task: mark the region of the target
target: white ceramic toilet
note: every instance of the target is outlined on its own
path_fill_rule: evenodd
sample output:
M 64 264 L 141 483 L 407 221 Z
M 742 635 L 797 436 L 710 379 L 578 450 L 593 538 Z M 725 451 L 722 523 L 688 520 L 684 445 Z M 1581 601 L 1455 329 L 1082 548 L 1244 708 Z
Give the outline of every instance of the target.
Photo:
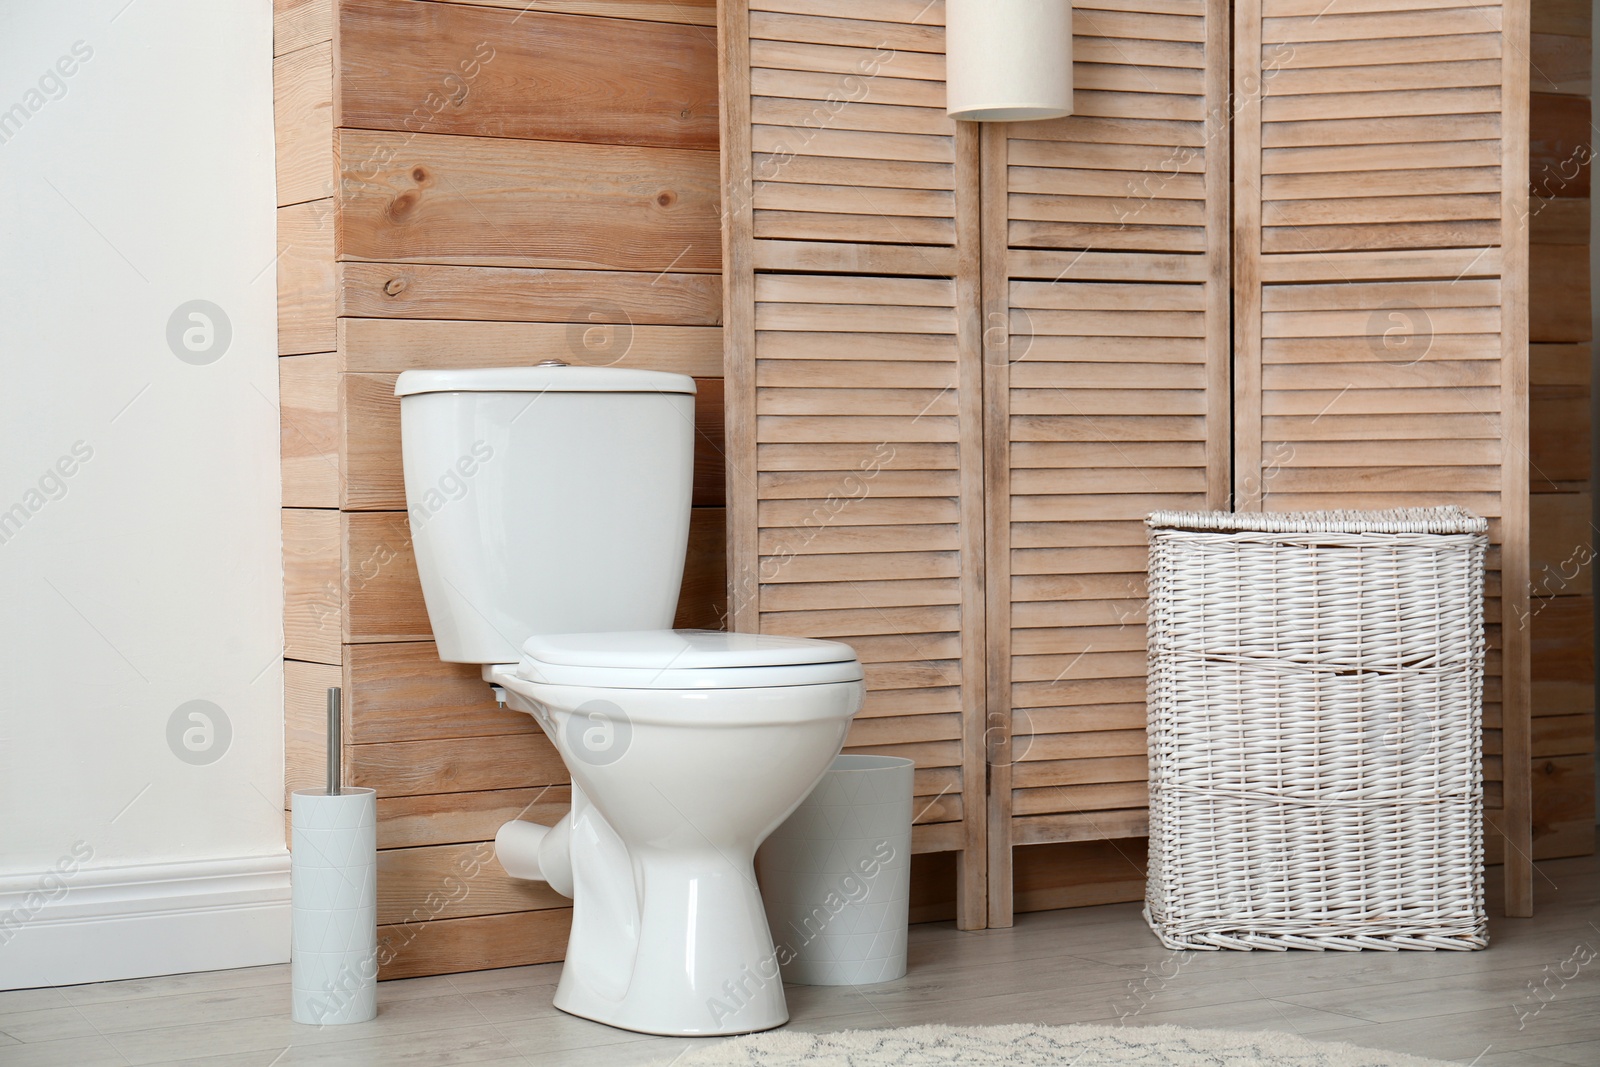
M 518 820 L 502 826 L 495 843 L 500 862 L 513 877 L 542 880 L 574 899 L 572 932 L 554 1004 L 566 1012 L 630 1030 L 667 1035 L 717 1035 L 768 1029 L 788 1021 L 781 980 L 753 871 L 754 850 L 808 794 L 838 752 L 863 695 L 862 670 L 851 647 L 831 641 L 670 629 L 682 580 L 692 499 L 694 382 L 677 374 L 557 365 L 524 368 L 403 372 L 399 377 L 405 482 L 417 566 L 441 660 L 478 664 L 502 701 L 535 717 L 572 774 L 573 810 L 552 828 Z

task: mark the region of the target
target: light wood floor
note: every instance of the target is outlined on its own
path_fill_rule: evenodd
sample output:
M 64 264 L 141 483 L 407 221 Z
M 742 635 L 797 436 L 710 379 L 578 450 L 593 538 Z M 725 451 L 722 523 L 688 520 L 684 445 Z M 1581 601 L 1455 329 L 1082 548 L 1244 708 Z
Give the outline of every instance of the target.
M 1022 915 L 1013 929 L 961 934 L 946 923 L 912 927 L 909 976 L 898 982 L 858 989 L 789 987 L 792 1026 L 812 1030 L 950 1024 L 1114 1022 L 1293 1031 L 1309 1037 L 1426 1055 L 1480 1067 L 1600 1064 L 1600 888 L 1600 863 L 1592 857 L 1539 864 L 1537 916 L 1530 920 L 1492 919 L 1492 948 L 1478 953 L 1173 953 L 1161 948 L 1132 904 Z M 180 1063 L 189 1067 L 362 1064 L 408 1067 L 458 1063 L 619 1065 L 668 1063 L 692 1042 L 643 1037 L 564 1016 L 549 1006 L 559 964 L 383 983 L 378 1020 L 364 1025 L 318 1028 L 289 1022 L 286 966 L 0 993 L 0 1065 L 12 1066 Z

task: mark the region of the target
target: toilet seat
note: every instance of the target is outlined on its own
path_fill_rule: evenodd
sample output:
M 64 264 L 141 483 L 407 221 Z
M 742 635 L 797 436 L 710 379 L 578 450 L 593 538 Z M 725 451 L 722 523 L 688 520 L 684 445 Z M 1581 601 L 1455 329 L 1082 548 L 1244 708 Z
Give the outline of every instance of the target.
M 603 633 L 536 635 L 525 641 L 516 673 L 521 679 L 548 684 L 624 689 L 688 690 L 785 687 L 861 681 L 864 674 L 851 646 L 837 642 L 770 635 L 697 630 L 656 630 Z

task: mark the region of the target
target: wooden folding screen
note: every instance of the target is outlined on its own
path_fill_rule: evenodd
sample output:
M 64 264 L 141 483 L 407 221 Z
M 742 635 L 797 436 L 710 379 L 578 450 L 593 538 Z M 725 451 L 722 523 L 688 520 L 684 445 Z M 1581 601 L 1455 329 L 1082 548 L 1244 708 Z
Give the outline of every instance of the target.
M 1507 913 L 1528 915 L 1531 904 L 1528 721 L 1527 188 L 1528 8 L 1518 3 L 1443 8 L 1430 0 L 1235 0 L 1234 239 L 1237 508 L 1283 510 L 1458 503 L 1490 518 L 1489 667 L 1485 710 L 1490 858 L 1506 862 Z
M 725 256 L 731 609 L 733 628 L 850 640 L 866 664 L 869 696 L 847 742 L 847 749 L 909 756 L 917 761 L 915 851 L 959 851 L 958 921 L 967 928 L 984 925 L 984 712 L 982 567 L 981 400 L 977 256 L 976 135 L 944 115 L 943 27 L 926 21 L 926 0 L 885 0 L 872 6 L 873 22 L 836 17 L 858 9 L 840 0 L 755 0 L 723 5 Z
M 1227 508 L 1229 443 L 1228 99 L 1226 62 L 1227 0 L 1088 0 L 1074 5 L 1076 110 L 1072 118 L 990 128 L 983 145 L 987 485 L 988 627 L 991 714 L 990 879 L 993 887 L 1011 886 L 1013 845 L 1144 836 L 1147 831 L 1145 733 L 1145 518 L 1153 509 Z M 996 888 L 989 900 L 991 926 L 1011 923 L 1011 893 Z
M 1526 234 L 1526 11 L 1414 0 L 1198 0 L 1085 0 L 1075 5 L 1075 116 L 975 131 L 943 117 L 941 6 L 918 0 L 885 0 L 869 10 L 837 0 L 742 0 L 722 6 L 730 574 L 734 627 L 850 639 L 869 663 L 870 700 L 849 744 L 915 757 L 925 804 L 916 848 L 962 851 L 962 925 L 1010 923 L 1013 846 L 1144 835 L 1144 515 L 1157 508 L 1309 508 L 1459 502 L 1491 517 L 1497 542 L 1488 772 L 1501 803 L 1511 911 L 1527 907 L 1527 635 L 1505 624 L 1526 598 Z

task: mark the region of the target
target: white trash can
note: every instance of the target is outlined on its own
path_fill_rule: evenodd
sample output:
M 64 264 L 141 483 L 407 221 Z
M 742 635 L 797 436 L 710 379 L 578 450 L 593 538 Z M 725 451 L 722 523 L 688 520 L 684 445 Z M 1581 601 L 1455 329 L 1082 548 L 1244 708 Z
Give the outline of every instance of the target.
M 862 985 L 894 980 L 906 974 L 906 961 L 914 765 L 909 759 L 869 755 L 839 755 L 812 793 L 759 849 L 756 866 L 768 920 L 784 981 L 810 985 Z

